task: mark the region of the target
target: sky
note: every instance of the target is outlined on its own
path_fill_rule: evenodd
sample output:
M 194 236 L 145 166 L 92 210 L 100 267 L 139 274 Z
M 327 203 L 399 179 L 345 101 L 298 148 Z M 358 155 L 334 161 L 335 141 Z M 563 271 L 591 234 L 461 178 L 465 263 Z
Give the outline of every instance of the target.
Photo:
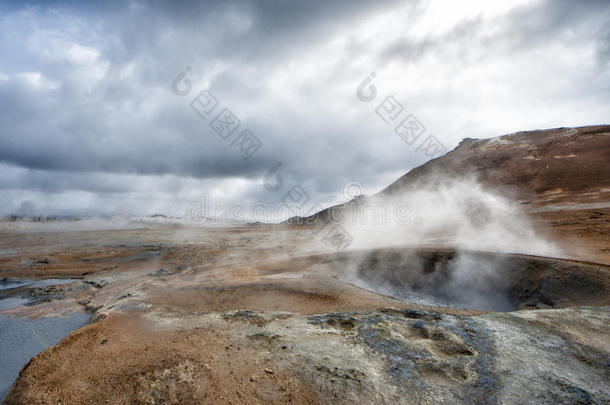
M 308 0 L 181 1 L 37 2 L 0 2 L 0 214 L 87 215 L 183 215 L 202 206 L 226 207 L 284 203 L 300 215 L 360 194 L 374 194 L 413 168 L 454 148 L 464 137 L 487 138 L 523 130 L 610 123 L 610 2 L 605 0 L 422 1 Z

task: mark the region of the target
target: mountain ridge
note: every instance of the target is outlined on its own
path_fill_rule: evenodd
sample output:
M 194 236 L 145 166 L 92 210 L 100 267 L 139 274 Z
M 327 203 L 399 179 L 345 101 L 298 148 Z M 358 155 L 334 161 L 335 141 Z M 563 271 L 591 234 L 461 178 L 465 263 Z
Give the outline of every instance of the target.
M 306 217 L 291 217 L 284 223 L 295 224 L 316 224 L 329 222 L 333 212 L 367 200 L 392 196 L 410 190 L 431 175 L 460 177 L 475 176 L 484 186 L 492 188 L 519 201 L 530 209 L 536 209 L 555 204 L 587 204 L 604 203 L 610 201 L 610 165 L 603 162 L 610 162 L 610 125 L 592 125 L 577 127 L 565 127 L 517 132 L 484 139 L 464 138 L 457 147 L 443 155 L 412 169 L 381 191 L 371 196 L 359 196 L 345 203 L 332 206 Z

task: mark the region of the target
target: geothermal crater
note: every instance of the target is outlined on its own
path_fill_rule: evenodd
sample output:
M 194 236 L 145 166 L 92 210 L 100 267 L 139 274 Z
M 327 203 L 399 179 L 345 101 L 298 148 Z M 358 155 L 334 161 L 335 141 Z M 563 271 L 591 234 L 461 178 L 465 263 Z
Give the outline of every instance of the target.
M 579 305 L 607 305 L 610 288 L 608 284 L 608 270 L 607 266 L 578 261 L 513 254 L 487 252 L 428 249 L 402 249 L 394 248 L 344 253 L 328 261 L 329 267 L 343 279 L 364 288 L 406 301 L 425 305 L 442 306 L 490 311 L 510 311 L 521 309 L 559 308 Z

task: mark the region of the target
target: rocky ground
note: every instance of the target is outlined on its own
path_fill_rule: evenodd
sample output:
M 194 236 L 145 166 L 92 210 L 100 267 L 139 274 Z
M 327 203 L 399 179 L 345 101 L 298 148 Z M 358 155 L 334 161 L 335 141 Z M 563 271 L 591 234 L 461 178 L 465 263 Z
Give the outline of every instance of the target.
M 3 294 L 26 293 L 36 298 L 35 305 L 5 310 L 4 314 L 37 317 L 87 309 L 94 320 L 30 361 L 3 401 L 7 403 L 255 403 L 317 403 L 326 401 L 376 403 L 604 403 L 610 400 L 609 340 L 610 270 L 607 266 L 558 260 L 546 265 L 537 263 L 542 259 L 519 256 L 514 260 L 525 260 L 535 277 L 519 291 L 530 290 L 531 308 L 557 308 L 553 309 L 502 313 L 416 305 L 357 287 L 350 282 L 354 274 L 345 274 L 345 259 L 371 257 L 372 252 L 327 253 L 315 244 L 317 230 L 256 227 L 212 230 L 156 226 L 118 231 L 47 233 L 3 232 L 2 249 L 14 252 L 1 258 L 2 277 L 69 277 L 78 279 L 66 284 L 35 288 L 19 287 Z M 571 289 L 547 274 L 550 268 L 561 269 L 568 275 L 587 279 Z M 569 301 L 549 299 L 558 289 Z M 513 298 L 515 308 L 524 303 Z

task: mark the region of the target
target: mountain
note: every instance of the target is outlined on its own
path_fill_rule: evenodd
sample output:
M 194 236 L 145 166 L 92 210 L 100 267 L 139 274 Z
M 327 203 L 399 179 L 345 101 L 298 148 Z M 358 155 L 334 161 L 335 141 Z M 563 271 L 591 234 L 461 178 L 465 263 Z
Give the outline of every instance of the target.
M 525 203 L 537 206 L 559 203 L 589 203 L 609 201 L 610 192 L 610 125 L 573 128 L 562 128 L 545 130 L 527 131 L 482 140 L 466 138 L 455 149 L 443 156 L 412 170 L 380 193 L 386 196 L 404 190 L 417 183 L 418 179 L 435 171 L 460 176 L 474 174 L 483 185 L 495 188 L 505 193 L 511 193 L 515 197 Z
M 293 224 L 314 223 L 324 223 L 328 221 L 330 211 L 342 209 L 348 204 L 359 204 L 368 199 L 395 195 L 413 189 L 422 180 L 432 175 L 457 177 L 474 176 L 484 185 L 520 201 L 532 210 L 559 205 L 586 204 L 590 207 L 606 205 L 610 199 L 610 124 L 585 127 L 524 131 L 488 139 L 465 138 L 455 149 L 410 171 L 376 195 L 355 197 L 352 201 L 325 209 L 309 217 L 293 217 L 286 221 Z
M 410 171 L 383 190 L 373 196 L 359 196 L 346 203 L 327 208 L 309 217 L 295 217 L 288 219 L 286 223 L 297 225 L 311 224 L 322 225 L 329 223 L 331 219 L 340 217 L 341 211 L 354 212 L 364 203 L 407 194 L 421 186 L 440 179 L 458 180 L 465 177 L 475 178 L 487 188 L 521 203 L 523 210 L 531 219 L 536 230 L 551 236 L 571 252 L 570 256 L 577 259 L 592 260 L 603 263 L 610 263 L 610 161 L 610 124 L 584 127 L 525 131 L 488 139 L 476 139 L 466 138 L 453 150 Z

